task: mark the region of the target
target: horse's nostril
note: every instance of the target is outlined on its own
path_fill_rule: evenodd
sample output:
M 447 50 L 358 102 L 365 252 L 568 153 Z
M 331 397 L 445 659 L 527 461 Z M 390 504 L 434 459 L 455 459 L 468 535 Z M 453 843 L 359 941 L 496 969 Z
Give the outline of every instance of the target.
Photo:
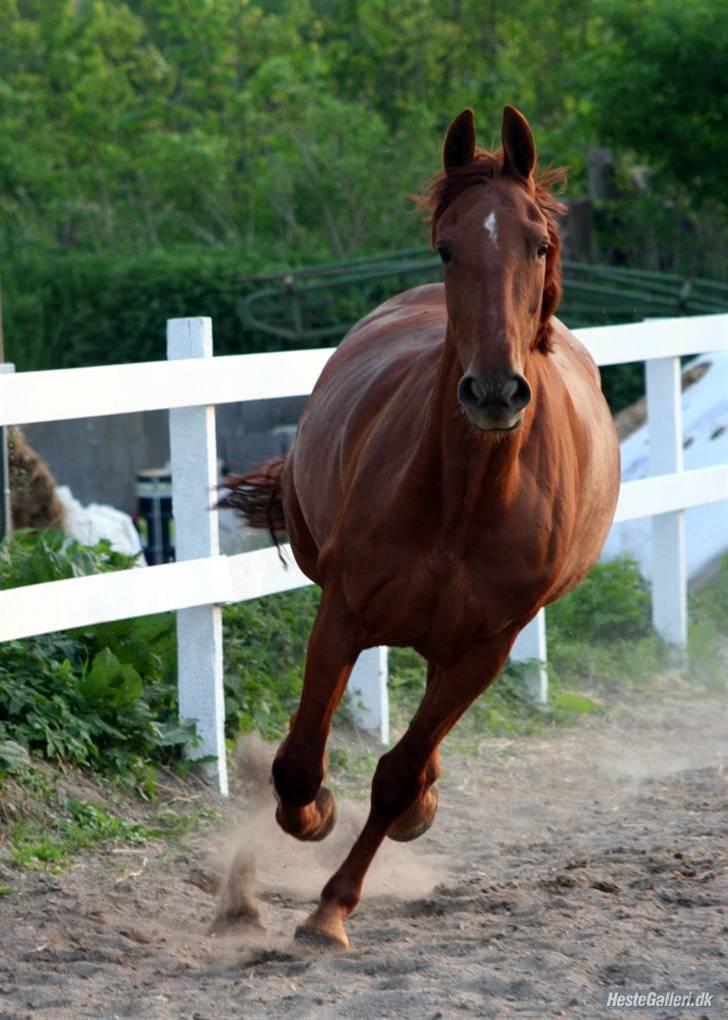
M 509 405 L 516 411 L 523 409 L 527 406 L 531 399 L 531 389 L 526 379 L 520 375 L 514 375 L 508 382 L 504 388 L 503 393 Z M 508 395 L 506 398 L 506 390 L 508 390 Z
M 482 386 L 474 376 L 469 375 L 463 377 L 460 382 L 458 395 L 461 403 L 468 406 L 475 407 L 479 407 L 485 402 L 486 394 Z

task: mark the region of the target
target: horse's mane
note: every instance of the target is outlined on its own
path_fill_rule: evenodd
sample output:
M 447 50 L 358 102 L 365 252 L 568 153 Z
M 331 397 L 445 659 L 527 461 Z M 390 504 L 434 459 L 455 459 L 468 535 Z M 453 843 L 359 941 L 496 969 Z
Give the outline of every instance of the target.
M 554 188 L 563 187 L 566 177 L 566 168 L 548 168 L 533 177 L 534 192 L 533 197 L 546 220 L 549 240 L 549 251 L 546 257 L 546 272 L 539 328 L 534 346 L 546 354 L 551 348 L 551 319 L 559 304 L 562 296 L 560 251 L 561 245 L 557 216 L 566 214 L 567 208 L 552 192 Z M 463 166 L 441 171 L 432 178 L 426 195 L 418 198 L 418 202 L 432 217 L 432 239 L 434 245 L 436 224 L 449 205 L 467 188 L 492 181 L 503 173 L 504 157 L 502 148 L 491 152 L 477 148 L 474 159 Z

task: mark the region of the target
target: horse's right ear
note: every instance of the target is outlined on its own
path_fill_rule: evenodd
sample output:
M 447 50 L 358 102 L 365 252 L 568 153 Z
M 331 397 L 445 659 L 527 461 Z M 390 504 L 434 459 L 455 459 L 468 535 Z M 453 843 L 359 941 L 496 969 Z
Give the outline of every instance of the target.
M 474 118 L 472 109 L 467 108 L 454 119 L 449 128 L 445 140 L 443 158 L 446 171 L 464 166 L 474 158 L 476 141 Z

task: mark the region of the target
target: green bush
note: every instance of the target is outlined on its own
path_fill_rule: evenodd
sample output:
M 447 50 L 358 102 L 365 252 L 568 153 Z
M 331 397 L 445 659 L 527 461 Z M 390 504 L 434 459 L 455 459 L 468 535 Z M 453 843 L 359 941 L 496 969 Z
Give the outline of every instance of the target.
M 27 763 L 27 752 L 129 779 L 151 788 L 149 765 L 180 763 L 185 743 L 194 740 L 194 725 L 178 723 L 176 642 L 173 613 L 166 613 L 0 644 L 0 775 Z M 315 588 L 233 605 L 225 609 L 225 685 L 228 738 L 254 728 L 270 739 L 282 737 L 301 690 L 306 648 L 319 597 Z M 22 531 L 0 544 L 0 587 L 7 588 L 127 568 L 135 559 L 114 552 L 106 541 L 90 548 L 69 540 L 61 533 Z
M 15 745 L 48 759 L 91 768 L 151 788 L 152 780 L 148 764 L 171 763 L 180 760 L 185 743 L 194 739 L 194 727 L 177 723 L 176 652 L 172 614 L 162 614 L 0 644 L 0 773 L 18 765 Z M 7 588 L 128 568 L 136 559 L 114 552 L 106 540 L 91 548 L 69 540 L 61 532 L 22 532 L 0 543 L 0 587 Z
M 285 735 L 291 713 L 295 710 L 301 691 L 308 638 L 314 621 L 320 594 L 317 588 L 312 587 L 237 604 L 226 608 L 224 614 L 225 689 L 227 732 L 232 739 L 240 733 L 256 729 L 267 739 L 276 739 Z
M 143 678 L 131 663 L 120 660 L 107 646 L 93 654 L 97 643 L 93 634 L 77 636 L 62 634 L 5 643 L 0 651 L 0 740 L 9 739 L 42 757 L 100 771 L 140 783 L 148 783 L 147 765 L 151 762 L 169 762 L 194 735 L 192 727 L 178 725 L 172 691 L 161 683 L 163 668 L 160 657 L 155 673 L 147 669 Z M 153 648 L 154 634 L 153 621 L 146 634 Z M 150 621 L 137 621 L 138 630 Z M 154 652 L 147 653 L 150 663 Z
M 690 667 L 693 677 L 705 685 L 716 690 L 725 691 L 728 672 L 728 554 L 722 557 L 715 577 L 707 586 L 689 599 L 689 626 L 688 643 Z
M 123 569 L 133 566 L 137 556 L 128 556 L 115 551 L 108 540 L 103 540 L 93 547 L 85 546 L 68 538 L 62 531 L 50 530 L 40 532 L 25 529 L 15 531 L 11 538 L 0 542 L 0 589 L 5 589 Z
M 651 622 L 650 593 L 634 561 L 626 558 L 597 564 L 577 588 L 546 609 L 549 676 L 557 685 L 606 691 L 609 695 L 641 685 L 669 664 L 669 650 L 654 633 Z
M 650 635 L 652 629 L 650 619 L 650 594 L 635 562 L 626 558 L 597 564 L 578 587 L 546 610 L 550 641 L 575 638 L 580 642 L 606 642 L 616 639 L 632 640 Z
M 246 252 L 209 250 L 202 248 L 168 252 L 124 253 L 44 252 L 35 256 L 21 254 L 3 266 L 3 296 L 6 356 L 20 371 L 160 360 L 166 357 L 166 319 L 175 317 L 212 316 L 216 353 L 234 353 L 258 349 L 259 338 L 244 336 L 238 307 L 245 288 L 239 277 L 244 273 L 259 272 L 263 267 L 260 260 Z

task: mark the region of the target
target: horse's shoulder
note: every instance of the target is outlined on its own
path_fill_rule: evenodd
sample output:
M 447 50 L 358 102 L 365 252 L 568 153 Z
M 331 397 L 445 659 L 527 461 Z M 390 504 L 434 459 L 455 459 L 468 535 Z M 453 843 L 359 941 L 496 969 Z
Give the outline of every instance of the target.
M 385 301 L 353 326 L 344 339 L 343 344 L 347 344 L 364 334 L 369 336 L 384 332 L 390 335 L 400 332 L 412 335 L 413 327 L 423 327 L 429 324 L 435 325 L 444 320 L 446 313 L 443 284 L 429 284 L 407 290 L 397 294 Z
M 441 310 L 445 307 L 444 285 L 441 283 L 423 285 L 400 292 L 387 300 L 375 309 L 367 318 L 375 317 L 379 313 L 387 313 L 393 311 L 400 310 L 405 313 L 424 309 Z
M 600 375 L 597 365 L 585 345 L 558 319 L 554 317 L 552 321 L 552 332 L 551 336 L 552 348 L 552 356 L 559 366 L 571 370 L 577 368 L 588 376 L 598 385 L 600 384 Z

